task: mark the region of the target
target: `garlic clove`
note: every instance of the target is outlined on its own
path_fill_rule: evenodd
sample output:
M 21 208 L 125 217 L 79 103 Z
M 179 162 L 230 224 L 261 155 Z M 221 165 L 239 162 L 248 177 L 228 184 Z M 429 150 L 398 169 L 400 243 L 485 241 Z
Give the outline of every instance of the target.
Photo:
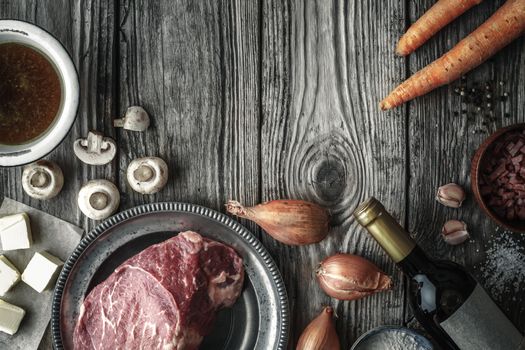
M 337 335 L 333 318 L 334 313 L 332 307 L 325 307 L 319 315 L 309 323 L 299 338 L 296 350 L 340 350 L 340 343 Z
M 453 245 L 457 245 L 462 243 L 469 239 L 469 234 L 467 230 L 467 226 L 465 222 L 458 220 L 448 220 L 444 225 L 442 229 L 442 236 L 444 240 L 447 244 Z
M 464 189 L 460 186 L 454 183 L 449 183 L 438 188 L 436 195 L 436 200 L 440 203 L 448 207 L 455 208 L 459 208 L 464 200 L 466 196 Z
M 328 233 L 329 227 L 329 219 L 328 212 L 323 208 L 316 204 L 310 202 L 299 200 L 275 200 L 257 205 L 252 207 L 244 207 L 239 202 L 230 200 L 226 205 L 226 210 L 231 214 L 254 221 L 275 239 L 285 244 L 294 245 L 302 245 L 316 243 L 324 239 Z
M 390 289 L 392 285 L 390 277 L 383 272 L 374 264 L 366 259 L 356 255 L 348 254 L 337 254 L 327 258 L 321 262 L 316 272 L 319 283 L 322 289 L 331 297 L 341 300 L 354 300 L 362 298 L 384 290 Z

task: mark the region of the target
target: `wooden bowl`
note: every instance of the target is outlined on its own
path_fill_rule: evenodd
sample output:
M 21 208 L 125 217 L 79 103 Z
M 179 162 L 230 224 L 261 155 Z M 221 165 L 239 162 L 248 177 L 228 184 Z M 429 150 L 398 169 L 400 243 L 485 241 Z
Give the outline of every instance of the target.
M 483 163 L 485 155 L 495 141 L 504 134 L 510 131 L 525 129 L 525 123 L 521 123 L 502 128 L 498 130 L 487 138 L 478 149 L 473 157 L 471 164 L 471 187 L 476 201 L 483 211 L 488 216 L 499 225 L 516 232 L 525 233 L 525 221 L 515 220 L 511 221 L 501 217 L 497 214 L 485 203 L 485 199 L 481 195 L 479 183 L 480 171 L 481 166 Z

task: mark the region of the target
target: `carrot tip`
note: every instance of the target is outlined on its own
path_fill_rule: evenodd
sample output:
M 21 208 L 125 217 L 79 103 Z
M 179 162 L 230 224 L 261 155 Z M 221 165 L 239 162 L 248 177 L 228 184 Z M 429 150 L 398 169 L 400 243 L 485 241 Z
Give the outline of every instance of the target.
M 386 101 L 381 101 L 379 104 L 379 108 L 384 111 L 391 108 L 388 103 L 384 102 Z
M 404 56 L 406 55 L 405 51 L 407 50 L 404 50 L 401 44 L 401 42 L 399 42 L 396 47 L 395 52 L 395 53 L 400 56 Z
M 395 51 L 397 55 L 401 56 L 405 56 L 413 52 L 413 49 L 412 51 L 408 45 L 407 47 L 406 39 L 406 35 L 403 35 L 397 43 Z
M 408 50 L 401 48 L 398 46 L 396 49 L 396 54 L 399 56 L 403 57 L 409 55 L 411 52 Z

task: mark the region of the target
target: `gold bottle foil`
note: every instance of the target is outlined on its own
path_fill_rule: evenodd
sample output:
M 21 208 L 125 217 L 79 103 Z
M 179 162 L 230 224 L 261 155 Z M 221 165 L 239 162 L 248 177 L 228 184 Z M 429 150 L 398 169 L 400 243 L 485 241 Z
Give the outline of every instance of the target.
M 399 224 L 386 210 L 382 204 L 376 198 L 372 197 L 357 207 L 353 214 L 359 224 L 366 228 L 367 230 L 396 263 L 402 261 L 412 250 L 416 246 L 415 242 L 403 228 Z

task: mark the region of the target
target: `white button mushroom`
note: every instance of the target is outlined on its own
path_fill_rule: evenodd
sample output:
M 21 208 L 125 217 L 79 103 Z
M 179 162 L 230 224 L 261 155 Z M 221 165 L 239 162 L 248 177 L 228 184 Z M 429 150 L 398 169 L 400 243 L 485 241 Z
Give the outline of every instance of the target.
M 116 211 L 120 203 L 120 194 L 116 186 L 111 181 L 100 179 L 98 180 L 93 180 L 86 183 L 80 190 L 78 196 L 78 205 L 81 211 L 88 217 L 94 220 L 101 220 L 107 218 Z
M 127 180 L 131 187 L 136 191 L 143 194 L 152 194 L 158 192 L 166 185 L 168 177 L 168 168 L 166 162 L 160 158 L 156 157 L 146 157 L 144 158 L 139 158 L 132 161 L 129 165 L 127 171 Z
M 22 186 L 24 190 L 30 197 L 42 200 L 53 198 L 61 191 L 64 181 L 63 173 L 60 167 L 54 162 L 45 160 L 41 160 L 24 167 L 22 178 Z
M 123 118 L 114 120 L 114 127 L 121 127 L 126 130 L 137 131 L 145 131 L 149 127 L 150 123 L 150 119 L 148 114 L 142 107 L 138 106 L 133 106 L 128 108 Z
M 101 133 L 93 131 L 89 131 L 87 138 L 83 138 L 79 139 L 74 142 L 74 153 L 84 163 L 92 165 L 103 165 L 112 161 L 116 154 L 117 147 L 115 141 L 108 137 L 104 137 Z

